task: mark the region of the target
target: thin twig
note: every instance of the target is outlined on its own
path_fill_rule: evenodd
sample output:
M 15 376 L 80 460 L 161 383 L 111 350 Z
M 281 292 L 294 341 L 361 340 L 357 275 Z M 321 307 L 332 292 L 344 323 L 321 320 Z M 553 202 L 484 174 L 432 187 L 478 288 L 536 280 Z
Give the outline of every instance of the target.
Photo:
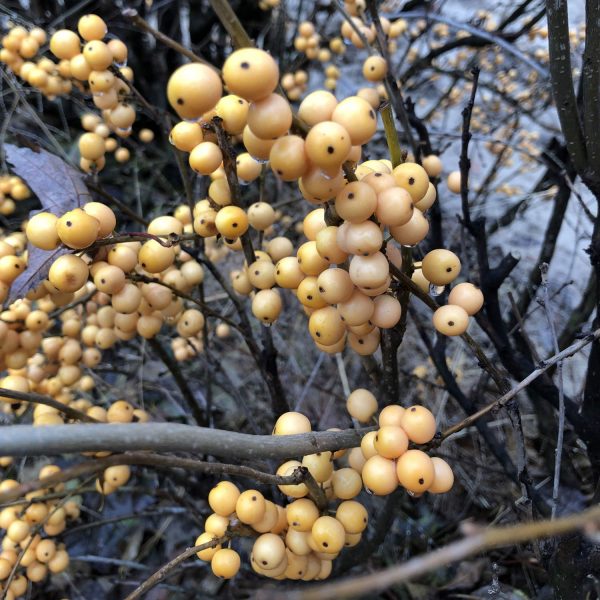
M 541 362 L 538 368 L 536 369 L 509 391 L 496 400 L 459 423 L 447 429 L 441 434 L 440 441 L 445 439 L 463 429 L 471 425 L 477 420 L 489 412 L 505 405 L 520 392 L 527 388 L 532 382 L 556 364 L 576 354 L 595 340 L 600 339 L 600 328 L 591 333 L 562 351 Z
M 223 166 L 230 192 L 232 204 L 239 207 L 244 208 L 242 202 L 239 181 L 237 174 L 235 150 L 227 133 L 222 126 L 222 119 L 218 117 L 214 117 L 212 121 L 212 125 L 218 140 L 218 144 L 223 156 Z M 249 231 L 246 231 L 240 238 L 245 258 L 249 267 L 256 260 Z
M 140 274 L 133 273 L 128 275 L 128 279 L 135 282 L 152 283 L 168 288 L 173 294 L 183 299 L 195 304 L 201 309 L 205 316 L 209 316 L 220 320 L 226 323 L 243 334 L 241 326 L 230 318 L 220 314 L 209 307 L 202 301 L 191 296 L 164 282 L 159 279 Z
M 224 536 L 197 546 L 188 548 L 166 564 L 161 567 L 126 597 L 125 600 L 135 600 L 140 598 L 162 581 L 175 569 L 186 560 L 198 552 L 218 546 L 223 544 L 233 537 L 232 533 L 227 532 Z
M 468 148 L 471 137 L 470 129 L 472 114 L 474 106 L 475 97 L 477 90 L 480 70 L 476 66 L 472 71 L 473 78 L 470 98 L 467 104 L 462 111 L 462 139 L 459 163 L 460 173 L 460 192 L 462 208 L 463 223 L 468 230 L 472 233 L 472 224 L 469 207 L 469 189 L 468 180 L 471 163 L 468 154 Z
M 23 498 L 31 492 L 50 487 L 73 480 L 86 475 L 99 473 L 109 467 L 117 465 L 136 465 L 152 467 L 159 469 L 182 469 L 187 471 L 220 476 L 227 475 L 247 478 L 252 480 L 271 485 L 295 485 L 306 482 L 311 474 L 303 467 L 296 469 L 290 476 L 281 476 L 268 473 L 243 465 L 201 461 L 193 459 L 147 452 L 130 452 L 82 462 L 64 469 L 45 478 L 30 481 L 0 493 L 0 505 Z
M 71 419 L 89 423 L 98 423 L 96 419 L 89 416 L 85 413 L 60 402 L 48 396 L 32 392 L 26 393 L 4 388 L 0 388 L 0 396 L 23 402 L 28 402 L 36 404 L 42 404 L 53 408 L 62 413 Z
M 346 371 L 342 353 L 336 353 L 335 357 L 338 371 L 344 395 L 347 399 L 351 392 Z
M 137 28 L 151 35 L 158 41 L 168 47 L 185 56 L 193 62 L 198 62 L 206 65 L 219 72 L 212 64 L 177 42 L 168 36 L 155 29 L 138 14 L 137 10 L 131 8 L 127 8 L 122 11 L 122 16 L 129 20 Z
M 557 362 L 557 373 L 559 397 L 558 426 L 557 442 L 555 452 L 555 461 L 552 500 L 552 511 L 551 518 L 555 519 L 558 506 L 558 498 L 560 483 L 560 476 L 565 424 L 565 407 L 563 373 L 563 359 Z M 540 264 L 542 297 L 538 299 L 538 303 L 543 307 L 549 327 L 553 346 L 553 350 L 555 354 L 559 354 L 559 348 L 556 328 L 549 296 L 548 281 L 548 275 L 549 265 L 545 263 Z
M 227 0 L 209 0 L 214 11 L 231 38 L 233 44 L 236 49 L 247 47 L 253 47 L 253 43 Z
M 385 34 L 383 30 L 375 0 L 367 0 L 367 7 L 376 31 L 376 40 L 377 46 L 382 56 L 386 61 L 388 68 L 384 81 L 385 88 L 389 99 L 400 122 L 407 140 L 414 154 L 414 160 L 418 161 L 420 158 L 420 147 L 413 135 L 402 92 L 393 74 L 393 67 L 390 54 L 388 48 Z
M 98 247 L 120 243 L 124 243 L 132 241 L 147 240 L 151 240 L 155 241 L 164 247 L 172 247 L 184 242 L 198 239 L 198 234 L 192 233 L 181 234 L 171 233 L 167 235 L 157 235 L 146 232 L 123 232 L 123 233 L 99 239 L 88 247 L 80 251 L 86 253 L 91 251 Z
M 98 290 L 94 287 L 93 289 L 79 298 L 70 303 L 55 310 L 49 313 L 49 319 L 51 320 L 55 319 L 65 312 L 71 310 L 76 307 L 86 303 L 96 294 Z
M 89 178 L 86 181 L 86 186 L 91 190 L 105 199 L 109 203 L 117 207 L 121 212 L 142 225 L 147 226 L 150 222 L 140 216 L 128 206 L 120 200 L 113 196 L 101 187 L 92 182 Z
M 483 369 L 488 372 L 500 390 L 505 386 L 505 379 L 501 373 L 497 370 L 478 344 L 468 333 L 463 333 L 461 337 L 471 349 L 478 360 Z M 391 275 L 404 287 L 429 307 L 433 312 L 439 308 L 438 303 L 425 292 L 405 274 L 394 265 L 390 263 L 389 267 Z
M 147 340 L 154 351 L 169 370 L 181 392 L 182 396 L 191 412 L 197 424 L 201 426 L 206 426 L 208 422 L 205 413 L 200 407 L 181 370 L 177 362 L 164 347 L 162 343 L 155 338 L 151 338 Z

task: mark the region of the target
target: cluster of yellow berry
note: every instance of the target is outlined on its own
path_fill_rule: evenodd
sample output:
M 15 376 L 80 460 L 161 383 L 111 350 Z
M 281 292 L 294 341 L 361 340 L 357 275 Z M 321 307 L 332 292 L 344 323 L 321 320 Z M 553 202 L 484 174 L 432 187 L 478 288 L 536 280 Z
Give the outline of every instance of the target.
M 405 408 L 398 405 L 389 405 L 382 409 L 377 419 L 379 430 L 366 433 L 361 442 L 361 446 L 350 451 L 349 462 L 353 468 L 360 472 L 365 488 L 377 495 L 386 495 L 392 493 L 401 484 L 412 496 L 419 496 L 426 492 L 436 494 L 448 492 L 453 486 L 454 478 L 451 468 L 445 461 L 438 457 L 429 457 L 426 452 L 419 449 L 409 449 L 409 442 L 420 445 L 430 443 L 436 432 L 435 416 L 424 406 L 416 405 Z M 378 408 L 377 400 L 373 394 L 364 388 L 355 389 L 348 397 L 346 406 L 349 413 L 353 418 L 362 423 L 371 422 Z
M 312 22 L 304 21 L 298 25 L 298 34 L 294 41 L 294 46 L 297 51 L 302 53 L 310 60 L 317 60 L 322 63 L 330 62 L 333 53 L 342 54 L 345 50 L 344 44 L 334 43 L 332 48 L 331 42 L 329 48 L 325 47 L 321 47 L 321 37 L 316 31 L 315 26 Z
M 115 160 L 119 163 L 125 163 L 129 161 L 131 153 L 127 147 L 120 145 L 118 139 L 109 135 L 115 131 L 118 138 L 125 138 L 131 134 L 132 130 L 116 132 L 114 122 L 103 118 L 106 111 L 102 111 L 103 116 L 92 113 L 84 113 L 81 117 L 81 126 L 85 132 L 80 138 L 78 144 L 80 155 L 80 168 L 86 172 L 100 172 L 106 164 L 106 153 L 114 153 Z M 144 144 L 148 144 L 154 140 L 154 132 L 147 128 L 141 128 L 137 134 L 138 139 Z M 126 111 L 132 110 L 131 106 L 127 105 Z
M 363 18 L 365 8 L 363 4 L 359 2 L 345 2 L 345 7 L 347 11 L 351 16 L 352 23 L 346 20 L 342 22 L 340 30 L 342 38 L 353 46 L 358 49 L 365 49 L 365 45 L 358 32 L 359 31 L 370 47 L 375 41 L 377 33 L 374 24 L 367 24 Z M 385 17 L 381 17 L 380 22 L 388 44 L 388 49 L 392 54 L 396 49 L 394 43 L 394 39 L 404 34 L 408 28 L 407 23 L 403 18 L 392 22 Z
M 213 546 L 198 552 L 199 559 L 210 562 L 215 575 L 229 579 L 238 572 L 241 562 L 239 554 L 231 548 L 222 548 L 220 540 L 236 533 L 236 527 L 248 526 L 259 535 L 255 541 L 250 556 L 250 563 L 255 572 L 274 579 L 311 580 L 327 579 L 332 570 L 332 562 L 344 548 L 358 545 L 368 524 L 368 511 L 356 498 L 363 489 L 377 495 L 390 495 L 400 484 L 415 498 L 426 492 L 437 494 L 448 492 L 453 486 L 454 478 L 451 467 L 439 457 L 430 458 L 423 450 L 409 448 L 409 443 L 426 444 L 432 440 L 436 431 L 435 417 L 427 408 L 420 406 L 403 407 L 391 405 L 384 408 L 379 415 L 379 429 L 368 433 L 363 439 L 360 447 L 334 452 L 321 452 L 283 463 L 277 470 L 277 476 L 291 475 L 300 467 L 305 467 L 320 487 L 328 503 L 337 503 L 321 510 L 309 496 L 309 489 L 305 483 L 278 485 L 279 489 L 290 501 L 284 506 L 271 502 L 258 490 L 252 489 L 241 492 L 232 482 L 222 481 L 209 492 L 208 501 L 213 513 L 206 519 L 204 531 L 196 540 L 196 546 L 214 542 Z M 377 410 L 377 399 L 368 390 L 360 388 L 353 391 L 347 399 L 347 409 L 352 417 L 363 423 L 371 422 Z M 273 435 L 291 435 L 311 432 L 311 424 L 307 417 L 297 411 L 280 415 L 273 430 Z
M 7 216 L 13 214 L 16 208 L 16 203 L 29 198 L 31 193 L 25 182 L 19 177 L 15 175 L 4 174 L 0 176 L 0 215 Z
M 128 51 L 126 45 L 120 40 L 114 37 L 105 43 L 104 39 L 108 33 L 107 25 L 101 17 L 93 14 L 86 14 L 78 20 L 77 32 L 67 29 L 62 29 L 55 32 L 50 39 L 50 52 L 61 61 L 68 61 L 70 69 L 69 77 L 77 81 L 87 83 L 87 87 L 92 94 L 94 103 L 99 110 L 108 110 L 106 114 L 114 125 L 117 133 L 127 134 L 135 118 L 135 111 L 132 117 L 129 111 L 125 111 L 120 102 L 120 96 L 129 94 L 130 91 L 126 81 L 133 81 L 133 70 L 126 66 Z
M 185 360 L 202 351 L 203 313 L 187 306 L 173 292 L 187 293 L 204 280 L 202 267 L 170 239 L 189 234 L 212 239 L 213 246 L 206 249 L 216 258 L 215 236 L 224 238 L 223 250 L 242 250 L 241 237 L 251 228 L 264 234 L 280 216 L 267 202 L 255 202 L 246 210 L 233 204 L 212 119 L 218 116 L 226 133 L 241 141 L 247 150 L 235 158 L 238 178 L 249 183 L 259 176 L 266 160 L 274 174 L 283 181 L 296 182 L 305 200 L 316 206 L 330 201 L 339 220 L 333 226 L 324 208 L 316 208 L 305 218 L 301 228 L 308 241 L 295 250 L 289 239 L 279 236 L 265 242 L 265 252 L 257 249 L 254 261 L 231 273 L 234 290 L 252 296 L 252 313 L 264 324 L 272 324 L 281 314 L 282 301 L 276 286 L 293 290 L 309 317 L 309 330 L 318 348 L 328 353 L 341 352 L 347 343 L 360 354 L 372 354 L 379 345 L 380 329 L 396 326 L 401 316 L 399 301 L 388 292 L 391 282 L 388 261 L 399 269 L 403 265 L 399 245 L 412 246 L 424 239 L 430 226 L 423 214 L 435 201 L 435 188 L 428 178 L 439 176 L 443 168 L 438 156 L 425 156 L 422 167 L 410 161 L 394 167 L 387 159 L 360 162 L 361 150 L 377 130 L 376 99 L 370 94 L 352 96 L 340 102 L 327 90 L 314 91 L 301 102 L 297 114 L 309 129 L 305 137 L 288 134 L 293 118 L 288 100 L 274 92 L 280 78 L 277 63 L 265 51 L 248 48 L 233 53 L 224 64 L 223 79 L 231 94 L 222 97 L 222 81 L 210 67 L 196 63 L 180 67 L 170 78 L 167 91 L 170 102 L 183 119 L 171 131 L 171 141 L 179 150 L 188 151 L 191 168 L 212 178 L 207 198 L 197 202 L 192 212 L 187 205 L 178 207 L 173 216 L 159 216 L 148 225 L 149 240 L 104 244 L 117 226 L 113 211 L 99 202 L 90 202 L 59 217 L 46 211 L 32 216 L 25 228 L 27 238 L 34 246 L 50 252 L 61 244 L 78 252 L 63 254 L 52 263 L 47 280 L 4 315 L 8 352 L 4 352 L 6 368 L 40 367 L 40 358 L 35 356 L 50 322 L 48 311 L 96 289 L 91 302 L 96 308 L 85 328 L 85 365 L 94 365 L 100 360 L 99 351 L 135 336 L 154 337 L 165 322 L 178 328 L 172 347 L 177 360 Z M 468 283 L 457 286 L 449 305 L 438 310 L 433 321 L 438 331 L 455 336 L 465 331 L 469 316 L 481 307 L 481 293 Z M 412 277 L 423 289 L 450 284 L 460 272 L 460 260 L 448 250 L 431 251 Z M 104 161 L 104 152 L 110 148 L 109 126 L 97 116 L 89 113 L 81 121 L 87 132 L 78 141 L 84 168 Z M 24 238 L 17 245 L 4 242 L 0 259 L 0 281 L 5 298 L 11 283 L 25 268 Z M 80 33 L 104 51 L 105 24 L 92 14 L 80 19 Z M 82 377 L 77 361 L 59 366 L 59 379 L 67 386 L 78 383 Z M 80 41 L 76 33 L 63 30 L 52 36 L 58 53 Z M 347 179 L 343 164 L 350 164 L 356 177 Z M 84 252 L 100 239 L 104 243 L 92 253 Z M 219 335 L 228 336 L 228 328 L 221 324 Z M 135 281 L 139 274 L 157 281 Z M 36 301 L 48 310 L 30 305 Z M 391 238 L 384 242 L 386 227 Z
M 26 245 L 27 241 L 23 232 L 16 232 L 3 236 L 0 240 L 0 301 L 4 302 L 8 296 L 12 282 L 23 272 L 26 266 Z M 0 348 L 0 353 L 5 349 Z
M 114 151 L 117 162 L 127 162 L 130 157 L 130 149 L 119 145 L 116 139 L 109 137 L 112 132 L 119 138 L 130 137 L 136 116 L 135 108 L 129 101 L 130 89 L 126 82 L 132 82 L 134 75 L 132 69 L 127 66 L 127 46 L 116 37 L 104 42 L 109 30 L 102 18 L 91 13 L 79 18 L 77 32 L 66 29 L 58 30 L 50 37 L 49 50 L 60 61 L 56 63 L 50 58 L 42 56 L 35 62 L 31 61 L 47 41 L 47 33 L 38 26 L 29 32 L 21 26 L 12 27 L 2 40 L 3 47 L 0 51 L 0 62 L 4 62 L 10 69 L 49 98 L 70 93 L 73 86 L 85 93 L 91 93 L 94 104 L 102 112 L 101 116 L 90 113 L 82 114 L 82 128 L 87 131 L 79 141 L 81 169 L 87 172 L 97 172 L 105 167 L 105 153 Z M 139 133 L 139 140 L 147 144 L 155 138 L 151 129 L 142 129 Z
M 200 264 L 177 246 L 163 245 L 155 240 L 183 232 L 184 223 L 174 217 L 164 216 L 153 220 L 148 227 L 148 240 L 145 244 L 135 241 L 103 246 L 84 252 L 98 240 L 104 241 L 114 230 L 116 219 L 111 209 L 102 203 L 90 202 L 59 217 L 49 212 L 36 213 L 25 225 L 26 235 L 18 231 L 0 241 L 0 282 L 3 299 L 7 297 L 12 282 L 25 269 L 27 253 L 25 249 L 26 240 L 39 249 L 51 251 L 62 245 L 76 252 L 61 254 L 53 261 L 46 280 L 0 313 L 0 368 L 9 372 L 0 382 L 0 387 L 23 393 L 34 391 L 52 396 L 63 403 L 84 411 L 90 407 L 88 400 L 75 400 L 72 392 L 93 390 L 95 380 L 89 375 L 83 374 L 82 367 L 94 367 L 100 363 L 103 350 L 110 348 L 119 340 L 128 340 L 137 335 L 148 338 L 156 335 L 164 322 L 176 328 L 178 336 L 174 340 L 176 358 L 183 360 L 202 350 L 203 313 L 187 306 L 173 291 L 187 292 L 203 281 L 204 273 Z M 35 425 L 63 424 L 64 420 L 57 410 L 43 405 L 36 405 L 33 415 Z M 2 396 L 1 410 L 21 414 L 27 408 L 26 404 Z M 58 310 L 61 335 L 47 335 L 56 325 L 56 317 L 51 313 L 71 302 L 86 305 Z M 189 210 L 176 212 L 191 229 Z M 221 337 L 229 336 L 229 328 L 221 326 L 217 334 Z M 134 281 L 136 275 L 153 276 L 151 281 Z M 93 414 L 95 419 L 104 420 L 101 415 Z
M 306 71 L 302 70 L 299 70 L 294 73 L 285 73 L 281 78 L 281 85 L 286 95 L 290 101 L 297 101 L 306 90 L 308 81 L 308 75 Z
M 145 337 L 153 337 L 159 331 L 165 317 L 179 317 L 174 320 L 181 336 L 192 337 L 201 331 L 204 321 L 202 313 L 194 308 L 184 311 L 181 299 L 174 297 L 171 287 L 186 293 L 204 280 L 203 268 L 189 255 L 167 241 L 170 235 L 182 235 L 185 225 L 177 218 L 165 215 L 152 220 L 147 229 L 150 239 L 143 244 L 136 241 L 105 245 L 91 259 L 88 255 L 64 254 L 55 260 L 50 269 L 46 286 L 51 293 L 74 293 L 81 289 L 91 275 L 96 289 L 109 297 L 114 313 L 115 323 L 125 333 L 138 333 Z M 97 239 L 104 239 L 112 233 L 116 224 L 115 215 L 109 207 L 97 202 L 90 202 L 59 217 L 47 212 L 35 214 L 27 223 L 27 236 L 33 245 L 46 250 L 54 249 L 61 243 L 72 249 L 81 250 L 91 247 Z M 135 271 L 146 276 L 158 274 L 157 282 L 141 283 L 126 280 Z M 181 269 L 173 267 L 177 256 Z
M 50 99 L 70 93 L 72 89 L 71 72 L 69 61 L 62 61 L 56 63 L 48 57 L 38 56 L 40 49 L 47 43 L 47 33 L 42 29 L 36 26 L 29 31 L 21 26 L 13 26 L 2 39 L 2 49 L 0 49 L 0 62 L 4 63 L 10 70 Z
M 400 318 L 400 304 L 388 291 L 391 281 L 388 260 L 399 269 L 402 263 L 400 250 L 391 240 L 383 244 L 386 227 L 392 239 L 405 246 L 414 246 L 426 237 L 430 225 L 423 214 L 436 200 L 435 188 L 428 178 L 440 176 L 443 164 L 435 154 L 424 158 L 423 166 L 408 161 L 393 168 L 388 160 L 372 160 L 360 163 L 361 148 L 376 132 L 377 120 L 373 104 L 379 100 L 366 92 L 340 101 L 324 89 L 310 94 L 299 105 L 298 116 L 310 129 L 305 137 L 287 134 L 293 119 L 288 101 L 274 92 L 279 74 L 276 62 L 265 52 L 254 48 L 235 51 L 224 64 L 223 77 L 231 95 L 220 99 L 221 83 L 211 68 L 197 64 L 181 66 L 170 79 L 168 93 L 171 104 L 185 120 L 174 127 L 170 138 L 179 149 L 190 151 L 190 164 L 196 172 L 212 176 L 207 199 L 199 202 L 194 209 L 193 231 L 204 237 L 222 236 L 230 249 L 241 250 L 241 238 L 251 226 L 261 232 L 271 227 L 277 215 L 264 201 L 252 204 L 247 211 L 231 204 L 231 193 L 222 165 L 223 154 L 217 143 L 204 139 L 214 114 L 222 118 L 225 131 L 241 137 L 247 152 L 237 156 L 237 176 L 249 182 L 260 175 L 260 162 L 268 160 L 271 170 L 283 181 L 296 181 L 305 200 L 317 205 L 334 200 L 335 213 L 344 221 L 339 225 L 327 225 L 325 209 L 317 208 L 304 219 L 303 233 L 309 240 L 299 247 L 295 257 L 287 242 L 272 243 L 276 257 L 270 252 L 256 251 L 255 262 L 231 273 L 234 287 L 240 294 L 253 295 L 252 312 L 263 324 L 271 324 L 279 317 L 283 304 L 276 286 L 293 289 L 310 318 L 309 329 L 318 348 L 329 353 L 341 352 L 347 342 L 360 354 L 372 354 L 379 346 L 380 328 L 394 327 Z M 442 250 L 431 253 L 417 275 L 438 287 L 456 279 L 461 264 L 453 254 Z M 446 307 L 434 321 L 439 331 L 462 333 L 465 319 L 455 319 Z M 385 74 L 385 60 L 375 56 L 367 59 L 368 71 L 379 73 L 372 78 L 379 79 Z M 459 263 L 441 276 L 436 272 L 449 266 L 439 260 L 450 255 Z M 348 181 L 342 167 L 343 163 L 354 163 L 356 181 Z
M 80 82 L 87 82 L 87 87 L 91 93 L 95 106 L 101 110 L 104 128 L 101 133 L 96 131 L 100 123 L 89 123 L 94 126 L 94 131 L 83 134 L 79 141 L 80 165 L 83 171 L 99 171 L 104 167 L 105 139 L 112 130 L 118 137 L 128 137 L 132 131 L 132 126 L 136 118 L 135 108 L 126 100 L 131 91 L 126 82 L 133 82 L 133 70 L 126 66 L 128 52 L 125 43 L 115 38 L 105 43 L 104 39 L 108 33 L 108 29 L 103 19 L 95 14 L 86 14 L 78 20 L 78 33 L 65 29 L 55 32 L 50 39 L 50 51 L 59 59 L 69 61 L 71 77 Z M 115 157 L 123 162 L 129 159 L 128 150 L 124 148 Z M 83 49 L 80 37 L 83 39 Z
M 0 512 L 0 529 L 5 530 L 2 538 L 0 557 L 0 591 L 4 593 L 4 599 L 11 600 L 25 595 L 31 583 L 40 583 L 50 574 L 62 573 L 69 567 L 69 555 L 63 543 L 59 543 L 54 539 L 66 529 L 68 522 L 78 519 L 80 514 L 80 504 L 74 500 L 60 502 L 55 499 L 45 500 L 45 496 L 64 491 L 64 484 L 57 484 L 26 494 L 23 502 L 5 507 Z M 57 465 L 45 465 L 39 472 L 39 478 L 43 479 L 60 471 Z M 0 484 L 0 493 L 18 487 L 19 483 L 12 479 L 5 479 Z M 10 581 L 7 586 L 2 583 Z
M 62 322 L 61 335 L 44 337 L 44 333 L 55 323 L 48 315 L 56 309 L 57 295 L 41 298 L 36 301 L 27 299 L 18 300 L 0 314 L 0 338 L 2 346 L 0 357 L 0 367 L 8 372 L 0 381 L 0 387 L 16 392 L 25 393 L 32 391 L 47 393 L 65 405 L 75 402 L 73 392 L 87 392 L 94 388 L 94 379 L 89 375 L 84 375 L 80 366 L 91 367 L 98 365 L 101 358 L 100 350 L 93 348 L 95 338 L 90 339 L 90 327 L 82 327 L 82 316 L 74 309 L 64 311 L 60 316 Z M 62 418 L 56 409 L 43 405 L 36 405 L 33 414 L 34 424 L 39 425 L 62 423 Z M 28 403 L 0 396 L 0 411 L 21 414 L 27 409 Z M 88 321 L 97 318 L 89 312 Z M 92 303 L 87 307 L 93 309 Z

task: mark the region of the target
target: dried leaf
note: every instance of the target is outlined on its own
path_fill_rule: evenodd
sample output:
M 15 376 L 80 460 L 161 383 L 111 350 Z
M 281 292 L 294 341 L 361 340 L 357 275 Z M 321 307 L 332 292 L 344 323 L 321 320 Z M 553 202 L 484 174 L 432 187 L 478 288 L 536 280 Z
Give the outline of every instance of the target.
M 90 195 L 84 182 L 82 174 L 78 172 L 60 158 L 40 148 L 36 151 L 28 148 L 6 144 L 4 147 L 7 161 L 12 165 L 15 173 L 21 177 L 38 197 L 43 209 L 59 216 L 72 209 L 80 206 L 82 198 Z
M 484 558 L 478 559 L 464 560 L 459 563 L 453 578 L 444 585 L 437 589 L 446 591 L 465 590 L 469 590 L 473 588 L 481 578 L 484 571 L 489 564 L 488 560 Z
M 13 167 L 14 172 L 22 178 L 37 196 L 43 209 L 60 217 L 66 212 L 81 205 L 81 197 L 90 196 L 81 174 L 60 158 L 40 148 L 18 147 L 7 143 L 4 147 L 7 160 Z M 46 251 L 28 244 L 28 265 L 24 272 L 13 282 L 7 303 L 9 304 L 24 296 L 47 278 L 50 267 L 56 258 L 71 251 L 63 245 L 52 251 Z M 30 216 L 38 211 L 31 211 Z
M 9 305 L 18 299 L 23 298 L 30 290 L 34 289 L 47 278 L 49 270 L 53 262 L 60 256 L 72 251 L 64 246 L 60 246 L 54 250 L 46 251 L 28 244 L 28 265 L 24 272 L 15 279 L 11 286 L 9 297 L 6 304 Z

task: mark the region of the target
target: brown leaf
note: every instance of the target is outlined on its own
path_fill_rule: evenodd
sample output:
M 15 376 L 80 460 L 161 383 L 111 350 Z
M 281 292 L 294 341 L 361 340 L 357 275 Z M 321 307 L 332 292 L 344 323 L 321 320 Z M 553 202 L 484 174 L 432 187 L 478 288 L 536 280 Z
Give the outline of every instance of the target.
M 90 196 L 81 174 L 57 156 L 50 153 L 40 148 L 36 151 L 30 148 L 18 147 L 7 143 L 4 147 L 7 161 L 13 166 L 14 172 L 21 177 L 38 197 L 44 210 L 60 216 L 69 210 L 80 206 L 82 198 Z
M 4 147 L 7 161 L 13 166 L 14 172 L 22 178 L 37 196 L 43 209 L 60 217 L 66 212 L 80 206 L 82 197 L 90 196 L 81 174 L 60 158 L 40 148 L 18 147 L 7 143 Z M 24 296 L 47 278 L 50 267 L 56 258 L 71 251 L 63 245 L 52 251 L 46 251 L 28 244 L 28 264 L 26 270 L 12 283 L 7 305 Z M 39 211 L 30 212 L 30 217 Z
M 23 298 L 30 290 L 34 289 L 47 278 L 49 270 L 53 262 L 60 256 L 71 252 L 70 249 L 62 245 L 51 251 L 46 251 L 28 244 L 28 263 L 27 267 L 21 275 L 15 279 L 11 286 L 10 293 L 6 304 L 9 305 L 18 299 Z

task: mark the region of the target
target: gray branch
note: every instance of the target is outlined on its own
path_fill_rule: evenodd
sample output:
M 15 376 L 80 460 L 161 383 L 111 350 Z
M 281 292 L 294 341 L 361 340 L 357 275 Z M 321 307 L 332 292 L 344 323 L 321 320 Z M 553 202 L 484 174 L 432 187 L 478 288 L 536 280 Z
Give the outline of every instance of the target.
M 347 430 L 340 432 L 315 432 L 290 436 L 274 436 L 256 435 L 170 423 L 137 423 L 133 424 L 82 424 L 39 427 L 18 425 L 0 428 L 0 448 L 3 455 L 12 456 L 44 456 L 93 451 L 105 451 L 120 452 L 146 450 L 161 452 L 182 452 L 227 457 L 237 456 L 247 459 L 284 459 L 329 450 L 333 451 L 358 446 L 362 437 L 369 429 Z
M 583 173 L 587 162 L 586 147 L 578 108 L 574 91 L 570 53 L 570 48 L 567 0 L 546 0 L 547 17 L 548 23 L 549 61 L 552 92 L 566 144 L 574 166 L 579 174 Z

